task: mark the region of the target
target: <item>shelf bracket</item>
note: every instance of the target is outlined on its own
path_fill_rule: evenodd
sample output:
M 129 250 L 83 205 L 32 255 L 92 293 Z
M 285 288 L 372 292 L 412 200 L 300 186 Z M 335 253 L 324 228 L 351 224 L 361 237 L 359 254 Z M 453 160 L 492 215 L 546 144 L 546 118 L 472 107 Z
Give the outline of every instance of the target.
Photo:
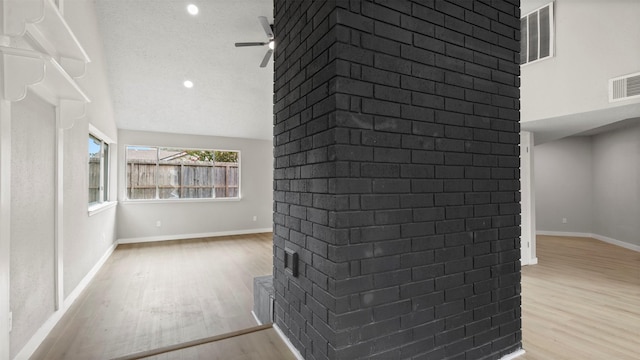
M 53 0 L 1 0 L 2 12 L 2 35 L 9 37 L 23 37 L 35 50 L 52 57 L 60 64 L 71 77 L 76 78 L 83 76 L 86 69 L 86 63 L 91 62 L 88 55 L 65 20 L 60 10 Z M 9 46 L 5 41 L 4 45 Z
M 44 81 L 45 71 L 45 65 L 44 60 L 39 54 L 24 50 L 0 47 L 1 61 L 3 81 L 2 88 L 2 95 L 4 99 L 13 102 L 20 101 L 26 96 L 28 86 L 34 85 Z
M 14 36 L 22 36 L 26 32 L 26 23 L 38 23 L 44 18 L 45 0 L 2 0 L 3 11 L 2 26 L 3 35 Z

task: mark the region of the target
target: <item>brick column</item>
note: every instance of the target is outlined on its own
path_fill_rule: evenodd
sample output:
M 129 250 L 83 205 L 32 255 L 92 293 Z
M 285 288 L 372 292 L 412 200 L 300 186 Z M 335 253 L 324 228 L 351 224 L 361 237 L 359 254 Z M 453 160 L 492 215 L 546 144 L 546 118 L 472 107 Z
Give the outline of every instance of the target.
M 519 133 L 519 1 L 446 1 L 442 0 L 310 1 L 275 0 L 276 47 L 274 90 L 274 275 L 276 323 L 306 359 L 406 359 L 416 356 L 432 359 L 450 358 L 497 359 L 520 348 Z M 298 276 L 285 268 L 286 251 L 298 255 Z

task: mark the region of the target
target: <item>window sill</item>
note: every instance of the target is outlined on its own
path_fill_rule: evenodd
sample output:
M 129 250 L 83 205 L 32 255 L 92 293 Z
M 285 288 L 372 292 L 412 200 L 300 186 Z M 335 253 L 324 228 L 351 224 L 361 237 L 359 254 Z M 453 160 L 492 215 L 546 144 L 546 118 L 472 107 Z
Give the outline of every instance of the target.
M 91 205 L 88 210 L 88 216 L 92 216 L 96 214 L 104 211 L 108 209 L 112 208 L 116 206 L 118 202 L 116 201 L 110 201 L 106 202 L 94 205 Z
M 525 67 L 529 65 L 534 64 L 548 60 L 555 58 L 555 56 L 554 55 L 550 55 L 543 58 L 540 58 L 529 62 L 523 63 L 525 64 L 520 64 L 521 67 Z
M 132 199 L 121 200 L 121 205 L 151 204 L 159 204 L 182 203 L 199 203 L 222 202 L 236 202 L 241 200 L 241 196 L 236 198 L 210 198 L 180 199 L 160 199 L 138 200 L 130 200 Z

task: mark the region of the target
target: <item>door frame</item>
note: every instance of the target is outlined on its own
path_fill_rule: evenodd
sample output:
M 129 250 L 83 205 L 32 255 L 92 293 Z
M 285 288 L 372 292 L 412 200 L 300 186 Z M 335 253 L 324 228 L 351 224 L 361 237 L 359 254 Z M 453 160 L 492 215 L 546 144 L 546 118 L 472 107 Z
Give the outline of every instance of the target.
M 520 165 L 521 203 L 521 265 L 532 265 L 538 262 L 536 255 L 536 230 L 535 207 L 534 165 L 534 134 L 523 130 L 520 134 L 520 155 L 521 161 Z

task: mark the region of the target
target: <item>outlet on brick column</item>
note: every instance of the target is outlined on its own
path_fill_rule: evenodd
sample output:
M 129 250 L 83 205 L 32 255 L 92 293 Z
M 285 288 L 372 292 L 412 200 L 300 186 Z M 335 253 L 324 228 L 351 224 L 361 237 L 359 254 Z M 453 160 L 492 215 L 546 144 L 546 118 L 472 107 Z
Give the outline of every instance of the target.
M 298 255 L 294 250 L 286 248 L 285 251 L 284 255 L 285 271 L 294 277 L 298 277 Z

